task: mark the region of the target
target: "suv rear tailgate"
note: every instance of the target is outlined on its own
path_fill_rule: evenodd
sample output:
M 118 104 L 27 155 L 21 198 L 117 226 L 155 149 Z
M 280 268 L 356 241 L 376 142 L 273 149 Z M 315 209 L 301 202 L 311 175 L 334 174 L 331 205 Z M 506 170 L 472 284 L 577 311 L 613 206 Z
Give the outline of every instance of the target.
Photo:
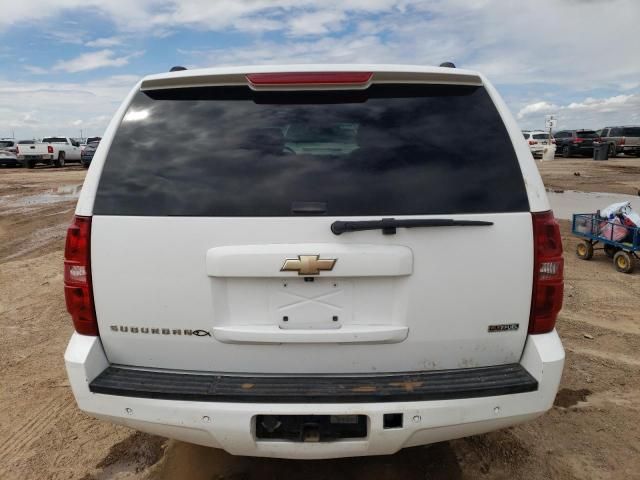
M 531 216 L 527 213 L 459 217 L 494 221 L 494 225 L 486 228 L 400 229 L 395 236 L 383 236 L 380 231 L 352 233 L 337 240 L 329 228 L 332 218 L 295 218 L 295 228 L 287 230 L 287 245 L 279 259 L 265 258 L 271 265 L 271 275 L 248 269 L 243 277 L 207 274 L 207 252 L 220 245 L 277 245 L 283 240 L 281 219 L 252 219 L 93 217 L 92 261 L 95 297 L 102 340 L 108 357 L 113 363 L 151 367 L 228 372 L 306 372 L 321 373 L 432 370 L 491 365 L 518 361 L 526 338 L 532 282 L 532 251 Z M 320 253 L 316 245 L 308 248 L 309 239 L 324 243 L 322 258 L 338 258 L 334 271 L 320 274 L 312 283 L 280 269 L 285 258 Z M 382 246 L 408 248 L 411 256 L 410 269 L 395 273 L 370 271 Z M 281 316 L 288 316 L 290 322 L 305 321 L 311 312 L 316 311 L 318 329 L 282 329 Z M 257 344 L 260 340 L 241 341 L 242 327 L 259 335 L 280 334 L 267 344 Z M 350 259 L 342 254 L 344 245 L 354 245 L 363 259 L 347 269 L 341 267 Z M 405 333 L 389 332 L 390 338 L 371 339 L 377 327 L 406 327 Z M 520 324 L 517 331 L 489 332 L 489 325 Z M 238 341 L 213 333 L 217 327 L 225 327 Z M 332 317 L 338 316 L 340 329 L 334 329 Z M 351 328 L 355 335 L 338 336 Z M 255 246 L 257 264 L 262 250 Z M 204 333 L 185 335 L 185 329 Z
M 519 361 L 526 338 L 531 302 L 533 255 L 532 220 L 518 159 L 498 112 L 483 86 L 374 84 L 364 90 L 320 92 L 257 92 L 245 87 L 202 87 L 138 92 L 114 139 L 102 173 L 94 207 L 91 250 L 94 296 L 101 337 L 109 362 L 126 365 L 205 372 L 326 373 L 406 372 L 507 364 Z M 390 219 L 441 219 L 485 221 L 491 225 L 399 228 L 394 232 L 375 230 L 333 234 L 332 222 Z

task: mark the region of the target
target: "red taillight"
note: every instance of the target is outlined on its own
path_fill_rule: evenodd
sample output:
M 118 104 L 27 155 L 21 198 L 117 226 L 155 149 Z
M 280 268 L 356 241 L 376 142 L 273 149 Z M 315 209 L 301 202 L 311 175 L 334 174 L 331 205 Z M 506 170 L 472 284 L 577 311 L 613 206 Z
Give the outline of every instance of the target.
M 556 144 L 556 140 L 554 139 L 551 140 L 552 144 Z
M 619 145 L 625 145 L 626 137 L 622 137 L 620 141 Z
M 49 154 L 53 154 L 54 152 L 53 148 L 50 144 L 47 148 Z
M 75 330 L 80 334 L 95 336 L 99 335 L 92 292 L 90 260 L 90 249 L 91 217 L 76 216 L 67 231 L 65 250 L 64 273 L 64 287 L 67 309 L 72 318 Z
M 16 145 L 16 155 L 19 154 L 19 146 Z
M 261 73 L 247 74 L 246 77 L 250 84 L 257 86 L 284 85 L 292 85 L 296 84 L 311 85 L 337 85 L 360 84 L 365 84 L 369 82 L 372 76 L 372 72 L 294 72 L 290 73 Z
M 573 138 L 573 143 L 579 143 L 583 142 L 584 139 L 579 137 L 578 137 L 574 139 Z
M 546 333 L 552 331 L 555 325 L 557 316 L 562 307 L 563 297 L 563 267 L 562 246 L 559 225 L 555 219 L 552 211 L 533 213 L 534 255 L 534 267 L 532 300 L 529 327 L 529 333 L 534 334 Z
M 537 141 L 531 140 L 528 141 L 529 145 L 533 145 L 537 144 Z

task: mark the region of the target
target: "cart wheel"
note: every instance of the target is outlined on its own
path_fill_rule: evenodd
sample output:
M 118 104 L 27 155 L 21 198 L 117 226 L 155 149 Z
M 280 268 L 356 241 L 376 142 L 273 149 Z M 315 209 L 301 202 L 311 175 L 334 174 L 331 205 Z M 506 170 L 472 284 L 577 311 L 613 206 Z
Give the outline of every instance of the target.
M 619 249 L 618 248 L 614 246 L 609 244 L 605 244 L 604 247 L 604 251 L 606 255 L 610 258 L 613 258 L 615 254 Z
M 622 250 L 614 254 L 613 261 L 615 267 L 619 272 L 626 273 L 630 273 L 634 270 L 634 266 L 633 257 L 627 252 Z
M 584 241 L 580 241 L 576 248 L 576 253 L 578 257 L 584 260 L 590 260 L 593 256 L 593 246 L 590 242 Z

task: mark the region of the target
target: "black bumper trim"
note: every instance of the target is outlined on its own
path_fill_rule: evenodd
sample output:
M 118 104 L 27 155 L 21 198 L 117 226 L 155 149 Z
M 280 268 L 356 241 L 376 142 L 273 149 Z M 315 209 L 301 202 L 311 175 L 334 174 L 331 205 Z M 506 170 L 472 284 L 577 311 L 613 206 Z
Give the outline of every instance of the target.
M 233 374 L 198 374 L 143 370 L 118 366 L 110 366 L 91 382 L 89 388 L 92 393 L 120 396 L 158 399 L 216 402 L 270 403 L 343 403 L 417 401 L 459 399 L 513 394 L 535 391 L 538 387 L 538 381 L 518 363 L 498 366 L 422 372 L 335 376 L 294 375 L 286 376 L 256 376 Z

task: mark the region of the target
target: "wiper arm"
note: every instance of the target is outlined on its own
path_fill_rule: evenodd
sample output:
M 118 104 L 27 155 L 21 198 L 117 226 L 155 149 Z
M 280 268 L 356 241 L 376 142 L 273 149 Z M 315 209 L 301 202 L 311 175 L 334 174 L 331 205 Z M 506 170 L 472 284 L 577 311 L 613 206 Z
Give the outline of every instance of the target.
M 469 226 L 473 227 L 480 226 L 491 226 L 494 222 L 484 221 L 466 220 L 444 219 L 403 219 L 386 218 L 379 220 L 347 221 L 336 221 L 332 223 L 331 230 L 336 236 L 346 232 L 382 229 L 382 234 L 395 234 L 397 228 L 436 227 Z

